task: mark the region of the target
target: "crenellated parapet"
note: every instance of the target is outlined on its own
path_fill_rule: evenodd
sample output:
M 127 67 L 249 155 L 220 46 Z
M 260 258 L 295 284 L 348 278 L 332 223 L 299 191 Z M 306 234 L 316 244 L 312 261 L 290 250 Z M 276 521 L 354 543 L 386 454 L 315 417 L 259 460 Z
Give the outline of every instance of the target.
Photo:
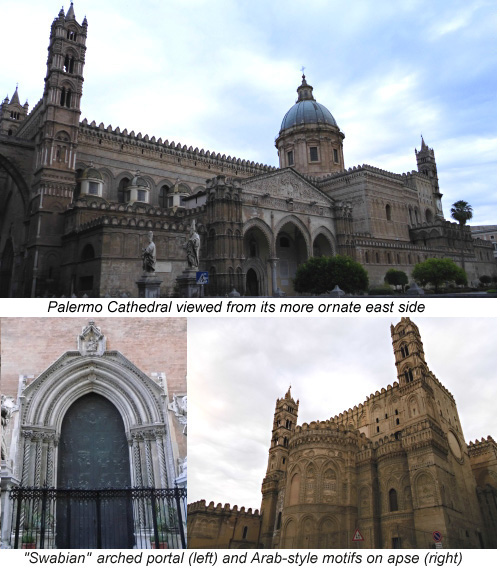
M 240 516 L 258 517 L 260 514 L 258 509 L 247 508 L 243 507 L 238 508 L 236 505 L 232 506 L 228 503 L 223 505 L 219 502 L 216 506 L 213 500 L 207 505 L 205 499 L 189 504 L 187 508 L 188 513 L 201 513 L 228 514 L 228 513 Z
M 131 151 L 138 150 L 143 154 L 144 150 L 150 152 L 157 157 L 170 156 L 177 159 L 185 159 L 207 167 L 222 168 L 251 175 L 255 175 L 276 170 L 275 167 L 266 165 L 220 153 L 185 145 L 146 134 L 130 132 L 126 129 L 114 128 L 110 125 L 106 128 L 102 122 L 98 126 L 94 120 L 90 124 L 86 118 L 80 124 L 80 143 L 107 145 L 112 149 L 122 151 L 127 149 Z
M 494 453 L 496 457 L 497 449 L 497 444 L 495 440 L 491 436 L 487 436 L 487 438 L 482 437 L 481 440 L 475 440 L 475 442 L 469 442 L 468 447 L 470 457 L 475 457 L 491 453 Z

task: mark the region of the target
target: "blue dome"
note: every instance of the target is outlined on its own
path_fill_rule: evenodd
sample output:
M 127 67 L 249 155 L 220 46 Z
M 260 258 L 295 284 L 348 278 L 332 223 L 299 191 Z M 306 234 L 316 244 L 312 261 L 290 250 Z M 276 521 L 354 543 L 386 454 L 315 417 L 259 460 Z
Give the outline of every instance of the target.
M 314 100 L 308 99 L 297 102 L 285 115 L 282 122 L 280 132 L 291 127 L 307 124 L 326 124 L 337 127 L 338 126 L 333 116 L 327 108 Z

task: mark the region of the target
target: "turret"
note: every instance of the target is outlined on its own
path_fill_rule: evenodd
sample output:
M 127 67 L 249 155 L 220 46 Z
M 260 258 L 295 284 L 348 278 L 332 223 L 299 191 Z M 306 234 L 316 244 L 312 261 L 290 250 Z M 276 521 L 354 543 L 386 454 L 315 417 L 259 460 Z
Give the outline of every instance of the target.
M 442 204 L 441 201 L 442 195 L 439 190 L 439 186 L 436 163 L 433 149 L 428 147 L 425 142 L 422 135 L 421 142 L 421 147 L 420 151 L 415 150 L 418 172 L 422 173 L 430 178 L 432 183 L 434 203 L 437 217 L 443 218 Z
M 262 521 L 262 542 L 265 548 L 271 546 L 274 530 L 279 530 L 281 523 L 281 514 L 278 509 L 279 494 L 284 492 L 279 483 L 284 477 L 288 466 L 289 442 L 297 423 L 299 402 L 291 397 L 291 386 L 283 398 L 277 399 L 274 416 L 267 472 L 262 484 L 262 503 L 261 507 Z
M 8 95 L 0 106 L 0 134 L 5 134 L 10 136 L 15 135 L 16 130 L 18 129 L 22 122 L 27 117 L 29 106 L 27 100 L 24 106 L 20 104 L 18 89 L 17 85 L 15 91 L 9 102 Z
M 31 189 L 32 200 L 29 237 L 26 251 L 27 279 L 30 283 L 30 296 L 59 293 L 59 290 L 50 289 L 51 283 L 60 281 L 60 265 L 62 261 L 60 236 L 64 233 L 64 217 L 62 213 L 73 200 L 77 184 L 75 169 L 80 113 L 86 46 L 87 22 L 77 23 L 72 3 L 66 15 L 63 8 L 51 24 L 44 92 L 42 97 L 36 142 L 33 183 Z

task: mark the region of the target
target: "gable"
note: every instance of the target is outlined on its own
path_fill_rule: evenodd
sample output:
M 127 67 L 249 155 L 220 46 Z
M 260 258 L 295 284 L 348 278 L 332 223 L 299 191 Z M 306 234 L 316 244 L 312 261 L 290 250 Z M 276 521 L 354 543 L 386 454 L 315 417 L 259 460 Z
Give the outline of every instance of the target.
M 270 174 L 253 177 L 241 181 L 243 192 L 249 194 L 268 197 L 267 196 L 288 200 L 291 199 L 299 202 L 301 201 L 327 207 L 333 206 L 333 200 L 292 169 L 287 169 L 283 170 L 279 170 Z

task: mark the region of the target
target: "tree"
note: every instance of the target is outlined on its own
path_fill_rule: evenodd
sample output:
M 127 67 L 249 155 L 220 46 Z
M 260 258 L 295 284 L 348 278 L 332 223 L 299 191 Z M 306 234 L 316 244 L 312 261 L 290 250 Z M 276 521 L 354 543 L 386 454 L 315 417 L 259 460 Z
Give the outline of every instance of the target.
M 451 216 L 459 223 L 461 232 L 461 263 L 462 269 L 465 269 L 464 251 L 465 243 L 465 234 L 464 236 L 465 226 L 466 222 L 473 217 L 473 210 L 470 204 L 463 200 L 459 200 L 452 205 L 451 212 Z
M 307 262 L 298 267 L 294 281 L 294 287 L 295 291 L 300 293 L 319 294 L 325 293 L 331 290 L 337 285 L 346 293 L 354 293 L 364 291 L 368 288 L 368 274 L 361 264 L 355 261 L 351 257 L 338 255 L 334 257 L 310 257 Z
M 387 272 L 384 278 L 384 281 L 389 284 L 396 287 L 400 285 L 402 289 L 408 282 L 408 278 L 405 272 L 391 268 Z
M 424 286 L 431 283 L 435 289 L 436 294 L 439 286 L 447 282 L 452 281 L 459 285 L 467 284 L 467 277 L 465 271 L 453 262 L 451 259 L 445 258 L 440 259 L 436 258 L 430 258 L 423 262 L 416 264 L 412 272 L 412 276 L 420 285 Z

